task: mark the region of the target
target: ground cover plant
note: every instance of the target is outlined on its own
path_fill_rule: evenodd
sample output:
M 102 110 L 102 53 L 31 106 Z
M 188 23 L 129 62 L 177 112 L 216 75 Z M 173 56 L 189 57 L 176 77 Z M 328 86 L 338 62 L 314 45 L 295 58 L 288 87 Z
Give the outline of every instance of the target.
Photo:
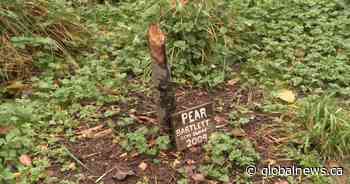
M 336 100 L 328 96 L 324 96 L 326 97 L 321 97 L 311 100 L 306 101 L 302 108 L 301 112 L 298 113 L 301 119 L 299 120 L 302 124 L 303 128 L 306 132 L 301 133 L 300 137 L 304 140 L 301 141 L 304 142 L 304 149 L 316 149 L 310 147 L 314 146 L 319 146 L 318 151 L 326 157 L 343 157 L 348 154 L 349 142 L 349 121 L 348 114 L 340 107 L 336 105 Z
M 266 76 L 262 79 L 267 79 L 273 76 L 271 79 L 263 82 L 274 84 L 276 80 L 280 83 L 286 83 L 291 86 L 295 86 L 302 90 L 311 90 L 318 88 L 325 90 L 329 89 L 343 94 L 347 94 L 348 87 L 347 74 L 348 60 L 349 54 L 348 49 L 349 29 L 349 12 L 345 11 L 345 7 L 337 1 L 287 1 L 283 3 L 271 1 L 268 3 L 257 3 L 256 7 L 249 9 L 245 12 L 247 16 L 247 20 L 256 30 L 255 34 L 260 36 L 259 42 L 256 43 L 257 47 L 251 52 L 255 55 L 250 58 L 252 67 L 258 76 Z M 293 10 L 288 7 L 294 6 Z
M 0 183 L 34 183 L 86 184 L 95 183 L 136 183 L 140 184 L 171 183 L 185 184 L 190 183 L 309 183 L 324 184 L 333 183 L 346 184 L 350 182 L 350 118 L 350 3 L 345 0 L 286 0 L 215 0 L 106 0 L 102 1 L 88 0 L 0 0 Z M 172 75 L 176 85 L 177 110 L 181 110 L 210 101 L 214 103 L 214 116 L 212 120 L 216 126 L 216 131 L 206 145 L 194 147 L 181 152 L 176 151 L 170 136 L 160 129 L 155 112 L 151 79 L 151 63 L 146 34 L 149 24 L 158 22 L 167 37 L 167 56 L 172 68 Z M 341 176 L 308 175 L 294 176 L 264 176 L 260 174 L 248 176 L 245 170 L 248 166 L 256 166 L 258 170 L 268 166 L 292 166 L 304 167 L 342 167 L 344 172 Z

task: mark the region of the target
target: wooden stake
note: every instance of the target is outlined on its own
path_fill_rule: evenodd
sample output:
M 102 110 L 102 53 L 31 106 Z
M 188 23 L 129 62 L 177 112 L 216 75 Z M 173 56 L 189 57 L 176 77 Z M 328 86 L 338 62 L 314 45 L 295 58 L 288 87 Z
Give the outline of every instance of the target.
M 152 65 L 152 79 L 154 87 L 154 92 L 155 90 L 154 96 L 157 107 L 158 120 L 164 130 L 169 133 L 171 126 L 171 115 L 175 110 L 175 96 L 173 86 L 171 80 L 171 74 L 170 67 L 167 62 L 166 53 L 166 37 L 164 33 L 160 29 L 159 24 L 153 24 L 149 26 L 148 34 L 148 38 L 150 53 L 153 60 Z

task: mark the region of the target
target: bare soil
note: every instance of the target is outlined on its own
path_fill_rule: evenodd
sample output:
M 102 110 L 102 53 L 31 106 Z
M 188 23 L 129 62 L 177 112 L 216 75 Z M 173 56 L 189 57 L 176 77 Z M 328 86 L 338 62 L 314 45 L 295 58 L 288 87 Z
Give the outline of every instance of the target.
M 70 151 L 77 158 L 86 165 L 89 170 L 76 163 L 80 171 L 72 172 L 61 172 L 59 165 L 55 165 L 50 168 L 52 176 L 64 179 L 76 181 L 77 179 L 76 174 L 80 173 L 83 177 L 79 179 L 79 184 L 94 184 L 97 179 L 101 178 L 104 184 L 133 184 L 144 179 L 150 183 L 159 184 L 170 184 L 175 183 L 180 177 L 179 168 L 185 168 L 186 172 L 193 174 L 197 173 L 199 165 L 204 162 L 205 158 L 202 146 L 195 147 L 178 153 L 174 148 L 166 152 L 161 152 L 157 158 L 153 158 L 135 153 L 126 153 L 114 140 L 113 133 L 99 138 L 89 138 L 79 139 L 73 143 L 66 140 L 62 142 Z M 253 143 L 256 149 L 261 154 L 262 160 L 273 159 L 274 154 L 270 152 L 270 147 L 275 145 L 267 140 L 260 136 L 257 132 L 260 126 L 267 123 L 273 123 L 272 119 L 267 115 L 262 113 L 254 104 L 262 102 L 263 94 L 259 89 L 245 89 L 236 84 L 231 85 L 226 85 L 213 91 L 207 91 L 202 89 L 186 87 L 177 89 L 176 93 L 177 105 L 177 111 L 183 110 L 190 107 L 212 101 L 215 106 L 215 117 L 213 118 L 218 131 L 230 132 L 232 129 L 228 123 L 228 119 L 229 113 L 240 105 L 248 106 L 255 118 L 250 120 L 250 122 L 243 128 L 247 135 L 242 138 L 249 138 Z M 136 109 L 135 115 L 140 115 L 145 116 L 150 119 L 156 119 L 153 108 L 154 107 L 152 98 L 141 93 L 129 94 L 134 98 L 134 102 L 130 102 L 127 104 L 118 104 L 126 114 L 131 109 Z M 119 172 L 133 172 L 124 179 L 117 179 Z M 84 129 L 90 127 L 83 123 L 79 129 Z M 201 183 L 216 183 L 206 178 L 206 181 Z M 141 163 L 146 167 L 144 170 L 139 167 Z M 106 124 L 101 131 L 109 128 Z M 190 183 L 197 183 L 193 179 Z M 256 177 L 257 184 L 260 179 Z M 146 121 L 145 124 L 151 123 Z

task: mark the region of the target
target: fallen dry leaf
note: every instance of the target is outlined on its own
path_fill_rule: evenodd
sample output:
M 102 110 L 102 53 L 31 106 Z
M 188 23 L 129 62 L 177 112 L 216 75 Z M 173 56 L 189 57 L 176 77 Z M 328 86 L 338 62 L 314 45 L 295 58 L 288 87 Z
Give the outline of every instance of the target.
M 273 184 L 289 184 L 288 181 L 282 180 L 278 181 Z
M 137 152 L 135 152 L 131 154 L 130 157 L 133 157 L 131 158 L 139 156 L 141 154 Z
M 192 165 L 196 163 L 196 161 L 189 159 L 191 160 L 187 160 L 186 162 L 188 165 Z
M 101 92 L 102 93 L 106 95 L 114 95 L 116 96 L 120 94 L 117 90 L 112 89 L 106 86 L 100 85 L 102 84 L 98 84 L 96 85 L 97 87 Z M 108 54 L 106 57 L 108 58 Z
M 129 154 L 126 153 L 121 154 L 119 157 L 122 158 L 127 156 Z
M 146 170 L 148 166 L 147 163 L 143 162 L 141 162 L 138 167 L 143 171 L 145 171 Z
M 109 128 L 109 129 L 104 130 L 97 133 L 91 136 L 93 137 L 90 138 L 95 138 L 95 139 L 99 138 L 104 137 L 113 133 L 113 130 Z
M 209 184 L 218 184 L 218 182 L 216 181 L 211 180 L 207 182 L 209 182 Z
M 173 169 L 174 168 L 178 165 L 182 163 L 177 159 L 175 159 L 172 165 Z
M 136 121 L 140 123 L 149 123 L 156 124 L 156 120 L 153 118 L 152 118 L 145 116 L 137 116 L 134 114 L 130 114 L 128 115 Z
M 350 180 L 350 175 L 349 171 L 345 165 L 342 163 L 346 163 L 345 161 L 329 160 L 326 163 L 326 167 L 330 169 L 333 168 L 343 168 L 343 175 L 339 176 L 334 176 L 333 178 L 336 182 L 338 184 L 349 184 Z
M 194 175 L 194 171 L 195 167 L 193 166 L 185 166 L 184 168 L 188 176 L 190 176 Z
M 44 145 L 39 145 L 38 148 L 42 151 L 47 151 L 48 149 L 48 144 L 42 144 Z
M 134 171 L 130 170 L 131 169 L 127 169 L 123 168 L 125 169 L 117 169 L 117 170 L 112 177 L 114 179 L 116 179 L 120 181 L 125 179 L 129 176 L 135 175 Z
M 225 123 L 228 121 L 223 117 L 219 116 L 215 116 L 214 119 L 217 123 L 222 124 L 220 123 Z
M 26 166 L 30 166 L 32 164 L 32 160 L 31 160 L 30 156 L 29 156 L 25 154 L 21 155 L 19 159 L 21 161 L 19 162 Z
M 190 150 L 190 152 L 194 153 L 198 151 L 199 149 L 199 147 L 192 147 L 188 149 Z
M 24 90 L 27 86 L 25 83 L 24 85 L 22 81 L 15 81 L 13 82 L 7 86 L 6 86 L 5 90 L 11 93 L 16 93 Z
M 54 176 L 55 174 L 56 173 L 52 170 L 47 170 L 46 173 L 47 176 Z
M 294 57 L 301 58 L 305 57 L 305 50 L 300 48 L 296 49 L 294 55 L 296 56 Z
M 145 116 L 137 116 L 139 120 L 147 122 L 155 123 L 157 121 L 153 118 L 152 118 Z
M 276 160 L 272 159 L 268 159 L 261 161 L 265 164 L 270 165 L 274 165 L 278 162 Z
M 234 78 L 236 79 L 232 79 L 227 82 L 228 85 L 233 86 L 238 82 L 239 82 L 240 79 L 238 78 Z
M 99 125 L 95 127 L 93 127 L 85 130 L 79 131 L 81 132 L 77 132 L 75 133 L 79 135 L 78 138 L 81 138 L 90 137 L 92 133 L 93 134 L 95 132 L 96 132 L 104 127 L 104 125 Z
M 247 135 L 245 131 L 243 129 L 239 128 L 234 128 L 234 130 L 233 128 L 231 132 L 233 136 L 238 137 L 243 137 Z
M 0 135 L 5 135 L 9 132 L 11 132 L 9 131 L 13 128 L 9 127 L 0 127 Z
M 76 164 L 73 162 L 69 164 L 68 167 L 70 170 L 76 170 Z
M 296 98 L 294 93 L 293 92 L 293 91 L 285 89 L 278 91 L 276 97 L 277 97 L 282 100 L 286 102 L 291 103 L 295 102 Z
M 17 172 L 13 174 L 15 178 L 19 178 L 21 175 L 21 173 L 19 172 Z
M 334 167 L 340 167 L 340 163 L 338 161 L 334 160 L 328 160 L 326 163 L 327 166 L 331 168 Z
M 200 174 L 194 174 L 190 177 L 195 181 L 200 182 L 205 181 L 205 179 L 204 175 Z
M 180 2 L 181 6 L 185 6 L 188 2 L 190 0 L 182 0 L 178 1 L 176 0 L 172 0 L 172 4 L 171 2 L 172 8 L 176 8 L 177 3 Z

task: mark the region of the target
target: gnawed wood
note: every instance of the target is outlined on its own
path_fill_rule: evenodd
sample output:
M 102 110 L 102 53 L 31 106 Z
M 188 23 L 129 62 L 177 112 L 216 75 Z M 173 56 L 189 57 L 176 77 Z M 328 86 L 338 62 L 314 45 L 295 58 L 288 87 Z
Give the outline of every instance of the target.
M 87 129 L 83 130 L 79 132 L 76 132 L 77 136 L 78 134 L 78 139 L 91 137 L 92 134 L 94 134 L 104 127 L 104 125 L 100 125 Z
M 159 25 L 155 24 L 154 24 L 149 27 L 148 36 L 149 46 L 152 59 L 159 65 L 166 65 L 166 59 L 165 40 L 166 38 L 164 33 L 160 30 Z
M 173 86 L 171 80 L 171 73 L 170 68 L 167 62 L 166 55 L 166 37 L 164 33 L 160 29 L 159 24 L 153 24 L 149 26 L 148 35 L 148 40 L 149 44 L 150 54 L 153 60 L 152 65 L 152 79 L 154 87 L 154 96 L 157 108 L 158 120 L 162 126 L 165 131 L 169 132 L 171 127 L 171 115 L 175 109 L 175 96 Z

